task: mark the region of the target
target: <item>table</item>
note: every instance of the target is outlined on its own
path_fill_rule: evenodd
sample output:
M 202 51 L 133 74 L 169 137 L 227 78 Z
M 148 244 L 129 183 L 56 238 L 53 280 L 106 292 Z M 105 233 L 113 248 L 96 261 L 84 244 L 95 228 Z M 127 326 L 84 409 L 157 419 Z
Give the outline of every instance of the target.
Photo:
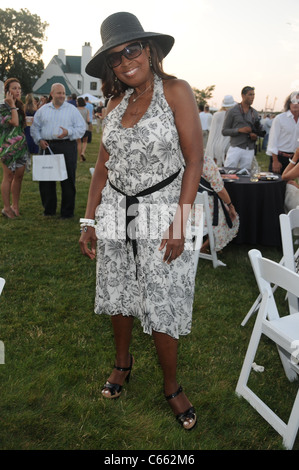
M 240 218 L 240 227 L 237 237 L 233 239 L 233 243 L 242 244 L 276 246 L 281 246 L 281 241 L 279 215 L 284 212 L 284 201 L 286 186 L 286 182 L 282 180 L 280 175 L 277 180 L 251 182 L 249 176 L 241 176 L 236 180 L 224 180 L 225 187 L 229 194 L 237 212 Z

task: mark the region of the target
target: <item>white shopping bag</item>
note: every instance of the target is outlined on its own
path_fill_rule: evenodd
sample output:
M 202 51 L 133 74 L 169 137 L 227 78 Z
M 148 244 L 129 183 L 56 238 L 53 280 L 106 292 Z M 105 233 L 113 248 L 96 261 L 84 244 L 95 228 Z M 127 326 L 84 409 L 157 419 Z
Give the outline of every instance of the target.
M 65 163 L 65 159 L 63 154 L 54 154 L 50 148 L 48 147 L 51 154 L 47 156 L 44 151 L 43 155 L 33 155 L 32 168 L 32 177 L 33 181 L 65 181 L 68 177 Z

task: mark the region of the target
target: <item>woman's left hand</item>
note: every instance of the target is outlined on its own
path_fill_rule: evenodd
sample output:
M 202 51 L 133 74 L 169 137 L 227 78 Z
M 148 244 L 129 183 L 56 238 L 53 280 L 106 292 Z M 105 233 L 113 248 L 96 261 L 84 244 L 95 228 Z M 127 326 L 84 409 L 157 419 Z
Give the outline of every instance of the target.
M 229 215 L 231 220 L 234 221 L 236 219 L 237 215 L 236 211 L 233 205 L 232 204 L 228 207 L 229 211 Z
M 297 188 L 299 188 L 299 187 L 295 180 L 290 180 L 286 182 L 288 183 L 286 184 L 289 184 L 295 186 Z
M 185 238 L 183 233 L 181 229 L 171 224 L 168 230 L 165 232 L 158 251 L 162 251 L 166 247 L 163 259 L 163 261 L 169 264 L 183 253 L 184 249 Z

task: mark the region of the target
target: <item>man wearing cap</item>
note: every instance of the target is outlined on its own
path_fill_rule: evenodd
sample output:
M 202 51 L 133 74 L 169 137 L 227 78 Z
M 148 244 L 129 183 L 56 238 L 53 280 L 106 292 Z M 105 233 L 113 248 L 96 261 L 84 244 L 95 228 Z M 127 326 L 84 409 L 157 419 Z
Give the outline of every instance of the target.
M 259 121 L 259 116 L 256 110 L 251 106 L 255 96 L 254 87 L 247 86 L 242 89 L 241 93 L 242 101 L 234 106 L 227 114 L 224 121 L 222 132 L 223 136 L 230 136 L 230 146 L 228 150 L 225 162 L 225 167 L 240 168 L 245 168 L 250 169 L 251 167 L 255 152 L 255 143 L 257 139 L 257 134 L 253 132 L 254 128 Z
M 219 167 L 223 166 L 225 160 L 226 154 L 230 144 L 230 137 L 222 135 L 222 129 L 224 120 L 228 110 L 237 104 L 236 103 L 231 95 L 226 95 L 223 100 L 220 110 L 213 114 L 208 140 L 205 152 L 205 154 L 211 158 L 216 162 Z
M 270 157 L 269 171 L 280 174 L 282 174 L 285 168 L 288 166 L 289 162 L 298 146 L 299 132 L 299 92 L 297 91 L 290 94 L 285 101 L 284 112 L 276 116 L 273 120 L 269 135 L 268 147 L 266 152 Z

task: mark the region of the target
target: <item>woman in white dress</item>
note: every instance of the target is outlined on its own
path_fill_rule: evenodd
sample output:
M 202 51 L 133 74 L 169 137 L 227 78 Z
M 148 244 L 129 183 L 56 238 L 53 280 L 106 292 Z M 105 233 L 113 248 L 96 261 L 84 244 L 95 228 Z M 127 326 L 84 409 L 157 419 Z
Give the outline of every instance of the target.
M 88 74 L 102 79 L 104 96 L 111 96 L 108 106 L 100 152 L 91 183 L 85 216 L 82 222 L 82 232 L 80 243 L 82 253 L 92 259 L 97 257 L 97 278 L 95 308 L 95 313 L 111 315 L 116 349 L 115 367 L 102 390 L 103 397 L 112 399 L 119 397 L 125 380 L 129 379 L 134 360 L 129 350 L 134 317 L 139 319 L 145 333 L 152 334 L 163 373 L 165 395 L 183 429 L 192 430 L 196 423 L 195 410 L 177 382 L 176 376 L 178 337 L 189 333 L 191 328 L 194 281 L 192 239 L 188 244 L 184 236 L 191 207 L 196 195 L 201 175 L 203 150 L 202 135 L 196 103 L 191 87 L 185 82 L 163 73 L 161 63 L 172 47 L 174 40 L 171 36 L 145 32 L 137 18 L 129 13 L 122 12 L 111 15 L 103 23 L 101 29 L 103 45 L 86 67 Z M 170 219 L 160 233 L 142 238 L 138 231 L 138 222 L 142 212 L 146 217 L 140 228 L 153 228 L 146 211 L 140 211 L 143 204 L 151 209 L 166 206 L 170 208 Z M 125 205 L 126 211 L 125 237 L 111 237 L 103 230 L 114 227 L 114 215 L 118 214 Z M 96 217 L 97 229 L 95 234 L 94 221 Z M 133 221 L 137 234 L 130 226 Z
M 223 124 L 226 114 L 226 112 L 236 104 L 232 96 L 230 95 L 226 95 L 223 100 L 221 109 L 213 114 L 207 145 L 205 150 L 205 154 L 213 159 L 219 167 L 223 166 L 225 160 L 226 154 L 230 144 L 230 136 L 223 136 L 222 133 Z

